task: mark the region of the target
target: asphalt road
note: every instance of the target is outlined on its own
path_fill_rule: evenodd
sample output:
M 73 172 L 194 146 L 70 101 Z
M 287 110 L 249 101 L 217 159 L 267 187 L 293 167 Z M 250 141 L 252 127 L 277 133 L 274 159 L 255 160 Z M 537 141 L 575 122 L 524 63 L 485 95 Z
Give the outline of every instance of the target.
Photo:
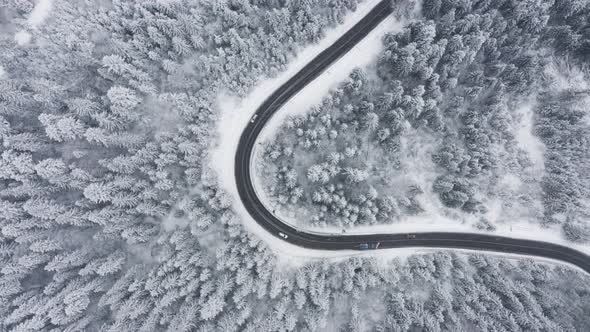
M 257 110 L 254 118 L 245 129 L 241 136 L 235 160 L 235 177 L 240 197 L 247 211 L 267 231 L 280 238 L 279 231 L 289 236 L 284 240 L 295 245 L 311 249 L 334 250 L 360 250 L 361 244 L 366 243 L 373 245 L 380 242 L 378 249 L 417 247 L 462 249 L 537 256 L 561 261 L 573 264 L 590 273 L 590 256 L 568 247 L 546 242 L 470 233 L 449 233 L 443 232 L 400 234 L 343 235 L 308 233 L 294 228 L 284 223 L 267 210 L 256 194 L 251 178 L 251 159 L 258 136 L 269 119 L 295 94 L 318 76 L 340 57 L 351 49 L 392 12 L 388 0 L 384 0 L 332 45 L 321 53 L 290 79 L 276 90 Z

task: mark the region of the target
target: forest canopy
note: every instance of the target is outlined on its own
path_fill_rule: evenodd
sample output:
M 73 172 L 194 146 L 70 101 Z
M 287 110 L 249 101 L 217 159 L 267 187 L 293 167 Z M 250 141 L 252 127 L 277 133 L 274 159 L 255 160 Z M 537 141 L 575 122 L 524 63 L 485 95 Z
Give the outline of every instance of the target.
M 590 325 L 589 277 L 577 271 L 529 260 L 450 252 L 417 253 L 405 259 L 379 259 L 362 256 L 338 260 L 307 261 L 299 266 L 282 266 L 274 251 L 244 227 L 229 195 L 219 185 L 218 173 L 208 164 L 220 115 L 215 100 L 222 93 L 243 97 L 263 79 L 276 76 L 303 47 L 317 42 L 358 5 L 356 0 L 248 0 L 93 1 L 79 0 L 16 0 L 0 7 L 0 141 L 0 330 L 5 331 L 342 331 L 470 330 L 587 331 Z M 514 149 L 510 128 L 512 102 L 537 88 L 543 91 L 534 107 L 535 131 L 547 148 L 540 192 L 545 209 L 543 222 L 560 223 L 571 240 L 586 241 L 589 235 L 585 206 L 588 197 L 586 91 L 577 84 L 566 86 L 547 67 L 567 58 L 568 73 L 585 79 L 588 4 L 574 1 L 438 1 L 424 2 L 421 13 L 400 33 L 387 34 L 378 64 L 380 77 L 368 77 L 365 69 L 356 70 L 311 116 L 298 120 L 286 134 L 301 137 L 300 151 L 312 155 L 320 142 L 346 138 L 346 130 L 361 137 L 355 148 L 325 159 L 304 173 L 285 176 L 294 186 L 281 182 L 282 195 L 293 196 L 302 175 L 330 196 L 341 189 L 345 200 L 349 185 L 358 183 L 365 197 L 354 211 L 358 222 L 420 208 L 414 198 L 420 190 L 434 190 L 450 208 L 474 211 L 482 208 L 476 194 L 499 168 L 508 167 L 500 156 L 489 153 L 492 146 L 503 146 L 511 158 L 525 164 L 529 161 Z M 405 133 L 419 130 L 444 140 L 431 159 L 441 173 L 429 188 L 409 188 L 404 196 L 388 198 L 366 184 L 373 174 L 352 162 L 370 146 L 392 159 Z M 272 162 L 279 169 L 291 162 L 284 148 Z M 49 11 L 43 21 L 37 15 L 41 3 Z M 333 177 L 343 179 L 341 188 L 333 184 Z

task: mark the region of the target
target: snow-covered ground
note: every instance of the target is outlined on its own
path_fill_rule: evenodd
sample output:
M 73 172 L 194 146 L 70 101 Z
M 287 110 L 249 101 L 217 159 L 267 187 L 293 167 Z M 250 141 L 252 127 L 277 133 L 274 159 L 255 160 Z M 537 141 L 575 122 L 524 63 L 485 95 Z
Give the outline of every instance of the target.
M 280 264 L 290 266 L 316 259 L 331 257 L 335 259 L 361 255 L 377 256 L 384 259 L 403 258 L 413 254 L 436 251 L 430 248 L 415 248 L 393 249 L 364 252 L 354 251 L 327 251 L 307 249 L 287 243 L 264 230 L 247 212 L 239 197 L 234 176 L 234 158 L 241 133 L 260 104 L 279 86 L 285 82 L 324 49 L 335 41 L 377 4 L 380 0 L 370 0 L 360 4 L 355 12 L 348 15 L 343 24 L 333 29 L 318 43 L 303 49 L 289 65 L 287 70 L 277 77 L 262 81 L 247 97 L 240 99 L 234 96 L 220 95 L 218 101 L 221 112 L 218 124 L 219 139 L 218 144 L 211 152 L 210 166 L 217 171 L 222 188 L 233 197 L 234 208 L 241 218 L 246 228 L 268 244 L 272 250 L 282 254 L 277 256 Z M 260 139 L 268 138 L 282 123 L 286 116 L 306 112 L 310 106 L 319 103 L 329 90 L 348 77 L 353 68 L 367 65 L 373 61 L 379 52 L 381 45 L 380 40 L 384 33 L 401 29 L 403 24 L 390 17 L 375 29 L 359 44 L 288 102 L 278 114 L 273 117 L 260 135 Z M 433 215 L 426 217 L 412 217 L 402 222 L 389 225 L 359 227 L 346 231 L 350 233 L 413 233 L 438 231 L 445 232 L 477 232 L 470 222 L 461 223 L 440 215 Z M 562 239 L 557 229 L 543 229 L 538 225 L 524 222 L 510 225 L 499 224 L 495 234 L 517 238 L 541 240 L 566 245 L 590 254 L 590 246 L 573 245 Z M 324 233 L 340 233 L 341 229 L 322 228 L 309 230 Z M 518 255 L 495 254 L 505 257 L 523 257 Z M 256 187 L 261 188 L 256 183 L 256 177 L 252 177 Z
M 519 108 L 518 113 L 521 117 L 520 125 L 517 132 L 516 139 L 519 147 L 527 152 L 533 164 L 533 166 L 536 171 L 543 172 L 544 168 L 544 161 L 545 145 L 541 142 L 540 138 L 534 135 L 533 130 L 533 103 L 528 103 Z
M 28 31 L 22 30 L 18 32 L 16 32 L 14 38 L 15 40 L 18 45 L 21 46 L 29 44 L 32 38 L 32 36 Z

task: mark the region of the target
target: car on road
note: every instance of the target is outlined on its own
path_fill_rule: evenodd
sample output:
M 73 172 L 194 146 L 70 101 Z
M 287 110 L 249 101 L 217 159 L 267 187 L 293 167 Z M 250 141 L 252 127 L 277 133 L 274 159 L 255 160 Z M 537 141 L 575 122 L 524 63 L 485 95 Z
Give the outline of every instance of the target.
M 251 119 L 250 122 L 250 123 L 254 123 L 254 122 L 256 119 L 258 115 L 259 114 L 254 114 Z
M 288 237 L 289 236 L 281 232 L 277 233 L 280 234 L 278 235 L 284 239 L 287 239 Z
M 416 235 L 414 234 L 407 234 L 406 237 L 408 239 L 415 239 L 416 237 Z
M 363 243 L 360 244 L 359 247 L 360 250 L 378 249 L 380 244 L 380 242 L 376 242 L 372 241 L 371 242 Z

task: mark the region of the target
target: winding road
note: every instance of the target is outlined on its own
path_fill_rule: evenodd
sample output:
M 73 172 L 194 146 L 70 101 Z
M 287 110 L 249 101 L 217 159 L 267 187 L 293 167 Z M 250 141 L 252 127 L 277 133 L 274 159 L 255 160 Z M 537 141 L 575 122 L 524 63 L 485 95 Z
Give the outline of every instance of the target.
M 281 221 L 266 208 L 257 195 L 251 177 L 252 155 L 259 135 L 267 122 L 290 98 L 316 78 L 333 63 L 352 48 L 391 13 L 390 0 L 383 0 L 353 27 L 328 48 L 322 52 L 266 99 L 257 110 L 254 116 L 242 133 L 235 158 L 235 178 L 240 198 L 249 214 L 268 232 L 294 245 L 312 249 L 331 250 L 361 250 L 361 244 L 375 245 L 379 241 L 378 249 L 410 247 L 463 249 L 479 251 L 486 251 L 542 257 L 574 264 L 590 274 L 590 256 L 571 248 L 553 243 L 480 234 L 443 232 L 403 234 L 385 234 L 341 235 L 312 233 L 297 229 Z M 279 232 L 287 235 L 287 238 L 279 236 Z

